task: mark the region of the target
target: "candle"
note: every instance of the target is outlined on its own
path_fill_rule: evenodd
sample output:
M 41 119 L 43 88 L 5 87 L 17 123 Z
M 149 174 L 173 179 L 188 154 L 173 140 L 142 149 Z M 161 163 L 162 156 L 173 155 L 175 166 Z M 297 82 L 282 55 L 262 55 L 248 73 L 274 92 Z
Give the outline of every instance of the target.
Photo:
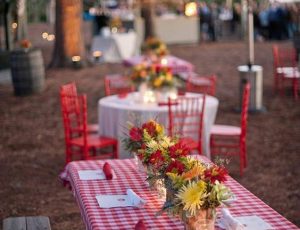
M 102 56 L 102 52 L 100 51 L 94 51 L 93 54 L 94 59 L 97 61 L 99 61 L 100 57 Z
M 80 56 L 73 56 L 72 59 L 73 67 L 76 68 L 77 68 L 81 67 L 81 62 L 80 64 L 81 58 Z
M 53 41 L 55 39 L 55 35 L 53 34 L 49 34 L 47 37 L 48 42 L 49 41 Z
M 162 58 L 161 61 L 161 65 L 163 66 L 167 66 L 168 62 L 169 61 L 165 58 Z
M 43 32 L 42 34 L 42 38 L 45 39 L 49 38 L 48 37 L 48 33 L 47 32 Z

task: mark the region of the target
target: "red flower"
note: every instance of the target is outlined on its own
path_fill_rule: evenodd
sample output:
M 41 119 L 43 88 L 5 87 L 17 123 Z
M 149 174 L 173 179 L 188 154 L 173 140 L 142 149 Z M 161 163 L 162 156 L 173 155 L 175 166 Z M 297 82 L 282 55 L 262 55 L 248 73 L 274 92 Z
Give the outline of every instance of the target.
M 183 163 L 177 160 L 173 161 L 169 164 L 169 165 L 166 170 L 166 172 L 169 172 L 181 174 L 183 173 L 185 167 Z
M 132 127 L 129 132 L 130 138 L 134 141 L 141 141 L 142 139 L 142 130 L 136 127 Z
M 222 182 L 226 181 L 227 178 L 225 177 L 229 174 L 228 173 L 225 167 L 215 165 L 210 168 L 206 170 L 205 170 L 204 174 L 206 179 L 210 180 L 212 182 L 210 183 L 215 183 L 217 181 Z
M 156 126 L 154 122 L 152 121 L 146 123 L 145 122 L 142 126 L 143 131 L 145 128 L 147 132 L 152 138 L 156 133 Z
M 154 165 L 161 166 L 164 161 L 164 156 L 162 154 L 161 150 L 158 150 L 156 151 L 150 155 L 149 162 Z
M 176 158 L 188 155 L 190 151 L 190 149 L 186 146 L 184 145 L 180 142 L 174 145 L 169 147 L 170 157 L 172 158 Z

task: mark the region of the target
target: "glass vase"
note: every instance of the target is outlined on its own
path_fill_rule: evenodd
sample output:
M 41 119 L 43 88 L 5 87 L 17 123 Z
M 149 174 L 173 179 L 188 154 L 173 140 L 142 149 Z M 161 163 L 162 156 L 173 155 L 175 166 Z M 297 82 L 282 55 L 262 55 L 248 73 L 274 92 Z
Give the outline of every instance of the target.
M 155 93 L 156 101 L 159 102 L 168 102 L 168 98 L 175 99 L 176 99 L 178 94 L 177 89 L 176 87 L 163 87 L 159 89 L 155 89 Z
M 185 229 L 186 230 L 213 230 L 215 229 L 216 215 L 216 210 L 214 209 L 202 209 L 204 210 L 199 210 L 196 215 L 191 217 L 183 216 L 182 219 L 184 223 Z

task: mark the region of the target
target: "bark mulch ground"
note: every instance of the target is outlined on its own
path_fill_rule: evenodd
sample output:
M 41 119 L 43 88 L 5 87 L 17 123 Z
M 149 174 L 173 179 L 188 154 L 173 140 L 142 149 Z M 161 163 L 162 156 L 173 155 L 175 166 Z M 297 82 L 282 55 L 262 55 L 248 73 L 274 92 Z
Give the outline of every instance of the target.
M 101 64 L 78 70 L 68 69 L 47 69 L 46 89 L 42 93 L 25 97 L 14 97 L 11 85 L 0 85 L 0 121 L 1 125 L 0 144 L 0 220 L 9 216 L 19 216 L 42 215 L 49 216 L 53 229 L 84 229 L 79 210 L 71 192 L 60 184 L 58 176 L 64 165 L 64 137 L 59 98 L 59 86 L 70 81 L 75 81 L 80 93 L 86 93 L 88 97 L 89 122 L 97 122 L 97 101 L 104 96 L 103 83 L 103 75 L 110 73 L 122 73 L 126 69 L 120 64 Z M 233 159 L 229 166 L 231 176 L 270 206 L 294 223 L 300 227 L 300 172 L 299 168 L 300 158 L 300 102 L 294 100 L 290 89 L 283 98 L 272 92 L 273 81 L 272 68 L 272 43 L 260 43 L 255 46 L 256 54 L 256 63 L 264 67 L 263 90 L 263 102 L 267 112 L 249 115 L 247 139 L 249 165 L 243 177 L 239 176 L 237 160 Z M 197 72 L 204 75 L 211 73 L 217 73 L 217 97 L 220 102 L 217 118 L 217 123 L 239 125 L 240 115 L 234 112 L 239 100 L 239 77 L 237 71 L 237 66 L 246 63 L 246 45 L 240 41 L 229 43 L 210 43 L 199 45 L 170 46 L 171 53 L 193 63 L 196 67 Z M 47 64 L 51 58 L 51 44 L 37 39 L 40 34 L 32 38 L 38 40 L 37 43 L 42 49 Z M 286 41 L 283 45 L 292 45 Z

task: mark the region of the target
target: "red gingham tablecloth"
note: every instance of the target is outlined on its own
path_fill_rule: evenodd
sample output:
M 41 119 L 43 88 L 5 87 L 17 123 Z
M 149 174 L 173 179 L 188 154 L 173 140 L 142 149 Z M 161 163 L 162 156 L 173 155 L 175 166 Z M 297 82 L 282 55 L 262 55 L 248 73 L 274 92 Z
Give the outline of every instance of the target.
M 95 230 L 100 229 L 134 229 L 135 224 L 142 218 L 147 228 L 152 229 L 167 229 L 174 230 L 179 229 L 183 230 L 184 226 L 178 218 L 168 216 L 165 212 L 163 215 L 156 215 L 164 202 L 158 198 L 157 193 L 150 191 L 145 180 L 146 175 L 138 171 L 133 159 L 126 159 L 124 160 L 111 160 L 75 161 L 70 163 L 66 166 L 65 170 L 61 175 L 62 178 L 68 180 L 72 188 L 73 193 L 80 208 L 81 214 L 87 229 L 91 229 Z M 290 230 L 298 228 L 234 180 L 230 176 L 226 183 L 237 197 L 237 199 L 229 209 L 233 216 L 257 215 L 270 224 L 275 229 L 283 229 Z M 128 188 L 132 189 L 142 198 L 146 200 L 146 204 L 141 208 L 132 207 L 108 208 L 100 208 L 96 199 L 96 195 L 113 194 L 125 194 Z M 105 162 L 109 163 L 117 176 L 112 180 L 79 180 L 78 170 L 91 170 L 102 169 Z

